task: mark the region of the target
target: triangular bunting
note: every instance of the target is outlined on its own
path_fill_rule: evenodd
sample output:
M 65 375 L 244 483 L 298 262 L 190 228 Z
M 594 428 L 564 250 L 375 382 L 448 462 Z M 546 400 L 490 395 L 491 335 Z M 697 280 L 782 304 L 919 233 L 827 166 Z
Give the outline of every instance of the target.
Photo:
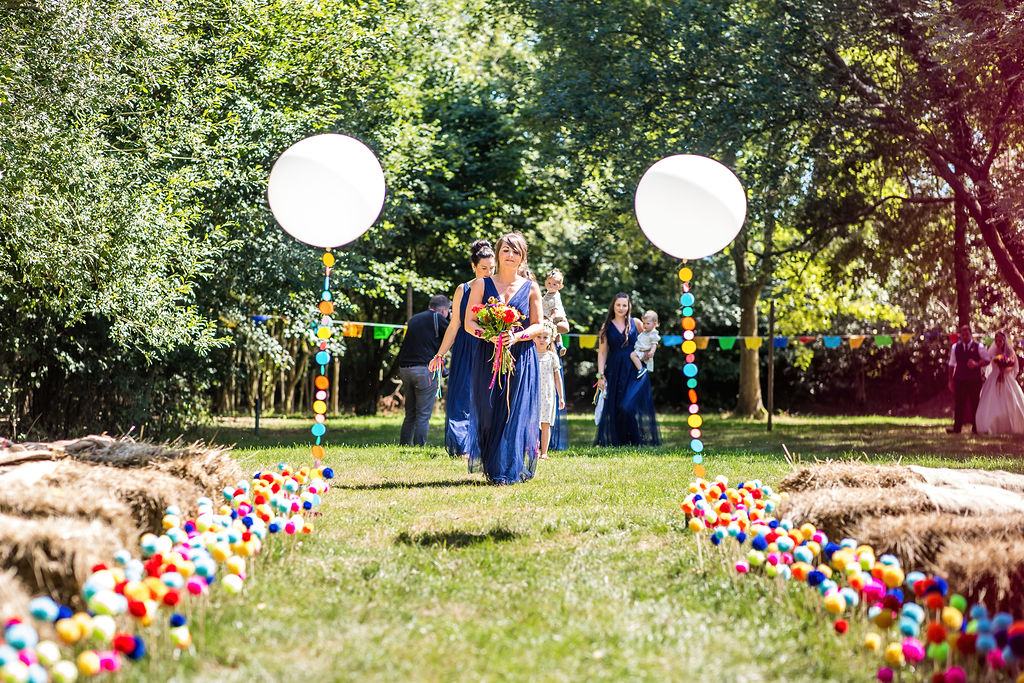
M 361 337 L 362 335 L 364 326 L 360 323 L 342 323 L 342 334 L 346 337 Z
M 597 345 L 597 335 L 585 335 L 581 334 L 579 337 L 579 344 L 581 348 L 595 348 Z
M 773 344 L 774 348 L 780 349 L 788 347 L 789 338 L 785 336 L 777 336 L 773 338 Z
M 682 344 L 683 340 L 682 336 L 678 335 L 663 335 L 662 340 L 663 346 L 668 347 L 677 346 Z
M 759 348 L 762 344 L 764 338 L 758 337 L 745 337 L 744 341 L 746 348 L 750 350 L 755 350 Z
M 374 326 L 373 331 L 373 338 L 376 340 L 388 339 L 394 331 L 394 327 L 390 326 Z
M 898 335 L 900 343 L 905 343 L 909 342 L 913 337 L 914 335 L 910 333 L 902 333 Z
M 849 343 L 851 349 L 855 349 L 859 348 L 862 344 L 866 337 L 865 335 L 850 335 L 848 339 Z
M 818 338 L 815 336 L 800 336 L 798 338 L 800 342 L 806 345 L 814 342 Z
M 823 342 L 825 347 L 831 349 L 837 348 L 840 346 L 842 339 L 838 336 L 823 336 Z
M 703 350 L 707 349 L 710 338 L 708 337 L 695 337 L 694 339 L 696 346 L 698 350 Z
M 887 347 L 893 345 L 893 340 L 892 336 L 888 335 L 881 334 L 877 334 L 874 338 L 874 342 L 876 346 L 881 347 Z
M 731 350 L 736 342 L 736 337 L 719 337 L 718 340 L 720 348 L 724 350 Z

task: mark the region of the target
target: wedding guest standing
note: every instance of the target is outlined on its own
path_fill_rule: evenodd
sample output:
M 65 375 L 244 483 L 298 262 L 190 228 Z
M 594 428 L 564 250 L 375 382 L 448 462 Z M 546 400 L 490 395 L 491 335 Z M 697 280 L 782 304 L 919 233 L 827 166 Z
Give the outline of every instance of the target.
M 473 407 L 471 372 L 478 352 L 486 343 L 467 333 L 464 327 L 470 288 L 481 278 L 488 277 L 494 271 L 495 261 L 493 248 L 487 240 L 478 240 L 470 246 L 470 260 L 475 278 L 458 286 L 453 295 L 452 320 L 454 324 L 450 325 L 436 354 L 428 366 L 429 372 L 434 373 L 442 366 L 442 359 L 450 349 L 452 354 L 449 366 L 448 390 L 446 401 L 446 416 L 445 447 L 450 455 L 468 459 L 470 439 L 472 435 L 469 418 Z
M 976 413 L 976 425 L 979 433 L 1002 434 L 1024 434 L 1024 393 L 1016 380 L 1019 369 L 1019 363 L 1013 343 L 1004 332 L 996 332 L 992 346 L 988 350 L 990 361 L 987 378 L 982 387 Z
M 513 308 L 523 316 L 521 326 L 487 340 L 492 344 L 491 353 L 479 352 L 472 373 L 474 409 L 469 415 L 475 438 L 470 438 L 469 471 L 483 471 L 489 481 L 496 484 L 512 484 L 528 480 L 534 476 L 538 452 L 540 432 L 538 361 L 532 338 L 541 330 L 543 319 L 540 290 L 536 283 L 525 277 L 528 249 L 525 238 L 520 233 L 510 233 L 500 238 L 495 246 L 497 265 L 493 276 L 476 280 L 470 290 L 464 329 L 473 336 L 482 337 L 484 333 L 474 314 L 475 309 L 492 298 Z M 503 377 L 493 377 L 491 354 L 508 347 L 514 361 L 514 370 Z
M 660 441 L 649 376 L 645 374 L 639 377 L 630 359 L 642 323 L 631 316 L 631 304 L 627 294 L 618 292 L 613 299 L 599 334 L 597 387 L 605 393 L 603 408 L 598 420 L 595 446 L 624 446 L 659 445 Z
M 438 349 L 447 330 L 451 302 L 446 295 L 436 295 L 430 301 L 428 310 L 413 315 L 408 322 L 406 332 L 398 356 L 399 374 L 402 381 L 405 400 L 405 417 L 401 428 L 400 445 L 424 445 L 438 387 L 432 380 L 428 366 Z
M 971 423 L 974 434 L 978 432 L 976 414 L 982 383 L 982 368 L 989 363 L 988 351 L 973 338 L 970 326 L 966 324 L 960 328 L 958 341 L 952 347 L 949 362 L 949 388 L 954 394 L 954 427 L 945 430 L 949 433 L 959 433 L 965 423 Z

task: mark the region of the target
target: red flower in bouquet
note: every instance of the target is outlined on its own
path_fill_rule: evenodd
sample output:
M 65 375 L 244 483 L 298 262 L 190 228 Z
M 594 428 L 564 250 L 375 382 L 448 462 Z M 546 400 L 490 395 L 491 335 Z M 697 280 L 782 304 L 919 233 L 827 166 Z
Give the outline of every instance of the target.
M 517 309 L 499 301 L 496 297 L 492 297 L 477 310 L 474 306 L 477 322 L 483 330 L 483 337 L 487 339 L 498 336 L 501 340 L 495 347 L 493 362 L 493 373 L 490 388 L 497 379 L 500 387 L 503 378 L 514 371 L 514 361 L 508 345 L 504 340 L 503 333 L 521 329 L 520 321 L 525 318 Z

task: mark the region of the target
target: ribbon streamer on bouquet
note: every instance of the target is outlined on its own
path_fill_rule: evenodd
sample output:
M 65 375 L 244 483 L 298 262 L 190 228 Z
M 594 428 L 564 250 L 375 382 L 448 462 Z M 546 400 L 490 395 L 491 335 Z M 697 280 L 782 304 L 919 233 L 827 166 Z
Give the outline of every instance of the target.
M 441 389 L 441 380 L 442 380 L 445 363 L 443 357 L 439 366 L 437 370 L 432 373 L 432 381 L 436 382 L 437 386 L 436 397 L 440 399 L 442 394 Z

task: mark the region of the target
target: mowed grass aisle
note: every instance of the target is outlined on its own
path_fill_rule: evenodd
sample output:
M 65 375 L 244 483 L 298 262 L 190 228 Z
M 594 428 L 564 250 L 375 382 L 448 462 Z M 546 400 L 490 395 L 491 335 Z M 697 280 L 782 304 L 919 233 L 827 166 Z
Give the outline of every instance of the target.
M 687 451 L 670 445 L 654 451 L 591 448 L 593 420 L 573 418 L 574 442 L 584 444 L 541 464 L 535 481 L 511 487 L 490 487 L 437 447 L 405 448 L 380 443 L 397 439 L 399 418 L 348 419 L 331 423 L 329 460 L 337 475 L 313 534 L 273 544 L 275 551 L 262 556 L 242 595 L 230 596 L 216 590 L 204 617 L 192 620 L 197 656 L 171 660 L 166 649 L 153 663 L 126 667 L 128 680 L 547 680 L 554 681 L 615 680 L 826 681 L 869 680 L 879 663 L 860 654 L 858 634 L 837 637 L 799 584 L 776 588 L 763 577 L 739 579 L 725 569 L 722 553 L 699 550 L 680 510 L 693 467 Z M 711 421 L 707 440 L 746 440 L 750 447 L 710 451 L 707 463 L 711 474 L 776 482 L 791 468 L 759 423 Z M 215 439 L 239 442 L 236 452 L 244 471 L 307 461 L 308 420 L 273 420 L 259 440 L 246 435 L 240 424 L 221 429 Z M 962 441 L 962 453 L 947 453 L 958 464 L 1020 470 L 1020 445 L 994 438 Z M 858 433 L 857 420 L 790 423 L 791 435 L 812 442 L 814 431 Z M 928 433 L 941 453 L 939 421 L 886 422 L 893 430 Z M 682 419 L 665 418 L 668 440 L 681 441 Z M 1012 456 L 964 459 L 975 449 Z M 946 461 L 924 455 L 903 461 L 943 465 Z M 434 423 L 430 440 L 438 444 L 444 424 Z M 876 459 L 892 463 L 899 453 Z

